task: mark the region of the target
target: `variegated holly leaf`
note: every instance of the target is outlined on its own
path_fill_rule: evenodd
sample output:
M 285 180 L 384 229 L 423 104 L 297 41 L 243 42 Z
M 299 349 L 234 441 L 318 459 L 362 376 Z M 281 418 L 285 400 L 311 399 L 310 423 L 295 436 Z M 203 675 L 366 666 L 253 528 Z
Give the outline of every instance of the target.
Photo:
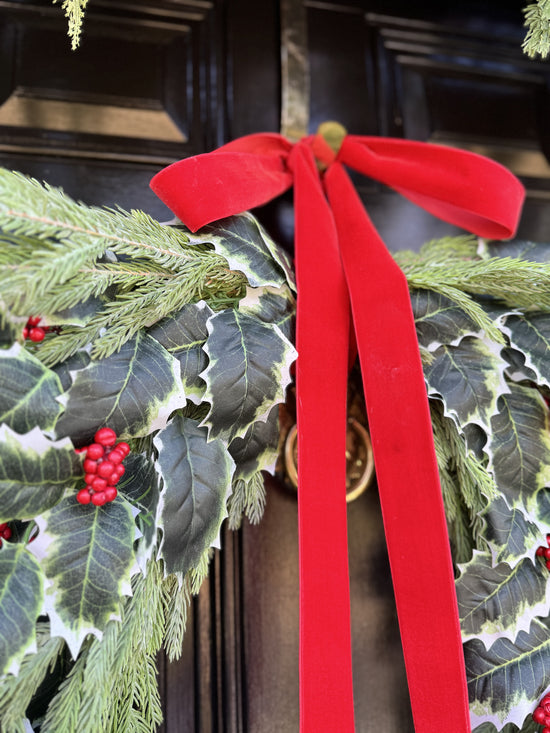
M 484 242 L 482 246 L 482 250 L 485 255 L 489 257 L 504 257 L 517 258 L 530 261 L 543 263 L 550 261 L 550 244 L 546 243 L 537 243 L 525 240 L 516 239 L 510 241 Z
M 484 723 L 472 730 L 472 733 L 518 733 L 518 727 L 513 724 L 507 724 L 497 729 L 492 723 Z M 520 728 L 521 733 L 540 733 L 540 726 L 532 719 L 532 710 L 527 716 Z
M 503 329 L 508 336 L 513 347 L 521 352 L 525 358 L 525 365 L 534 372 L 537 383 L 550 387 L 550 360 L 547 356 L 550 352 L 550 314 L 543 313 L 511 315 L 507 317 Z
M 40 561 L 49 583 L 45 596 L 45 610 L 50 618 L 52 636 L 60 636 L 65 639 L 73 656 L 77 654 L 86 635 L 90 633 L 100 637 L 109 620 L 119 616 L 124 595 L 130 595 L 130 576 L 134 563 L 133 543 L 136 531 L 132 509 L 128 502 L 120 497 L 101 507 L 78 504 L 75 494 L 68 494 L 52 509 L 36 518 L 40 530 L 38 536 L 28 547 Z
M 526 366 L 526 359 L 523 353 L 514 348 L 508 347 L 504 347 L 501 352 L 501 356 L 505 359 L 508 365 L 506 369 L 506 374 L 509 379 L 516 382 L 525 381 L 530 381 L 535 382 L 537 378 L 536 372 Z
M 227 260 L 231 269 L 243 272 L 252 287 L 271 285 L 278 287 L 287 282 L 289 286 L 295 289 L 293 270 L 288 255 L 274 241 L 251 213 L 245 213 L 220 220 L 201 229 L 198 234 L 201 241 L 213 243 L 216 252 Z M 189 235 L 192 243 L 194 235 Z
M 187 304 L 178 313 L 173 316 L 162 320 L 148 331 L 149 335 L 156 339 L 168 352 L 178 359 L 181 369 L 181 378 L 187 398 L 197 404 L 201 401 L 206 385 L 200 374 L 206 368 L 208 361 L 203 346 L 208 336 L 207 321 L 214 313 L 205 301 L 200 302 Z
M 505 637 L 514 641 L 520 631 L 528 631 L 532 619 L 536 616 L 547 616 L 550 605 L 550 586 L 546 571 L 542 572 L 540 564 L 526 558 L 522 560 L 513 568 L 503 562 L 493 567 L 491 553 L 475 551 L 471 561 L 460 566 L 460 574 L 456 582 L 456 589 L 462 635 L 463 639 L 479 638 L 487 648 L 499 637 Z
M 137 336 L 124 344 L 119 351 L 104 359 L 90 362 L 89 366 L 76 372 L 73 384 L 67 393 L 67 402 L 65 410 L 56 427 L 57 436 L 69 435 L 76 445 L 89 443 L 98 428 L 109 425 L 123 439 L 146 435 L 157 429 L 164 427 L 170 414 L 176 409 L 185 405 L 186 400 L 180 377 L 180 366 L 178 361 L 166 351 L 157 340 L 141 331 Z
M 287 285 L 280 288 L 269 287 L 259 288 L 247 288 L 246 297 L 239 302 L 239 310 L 244 313 L 252 315 L 269 324 L 274 324 L 278 326 L 286 338 L 293 341 L 296 306 L 295 300 Z
M 77 352 L 67 359 L 51 367 L 52 371 L 56 373 L 61 383 L 63 391 L 68 391 L 72 384 L 76 375 L 76 372 L 87 367 L 90 363 L 91 359 L 87 351 L 83 349 Z
M 167 573 L 178 572 L 185 574 L 188 570 L 197 566 L 205 550 L 217 543 L 221 524 L 227 513 L 226 503 L 231 487 L 234 463 L 222 440 L 208 440 L 207 429 L 199 426 L 196 421 L 178 415 L 153 439 L 158 452 L 157 467 L 162 483 L 157 522 L 163 533 L 160 551 Z
M 205 348 L 209 358 L 209 365 L 202 375 L 208 385 L 204 398 L 212 407 L 202 424 L 208 426 L 210 438 L 222 438 L 228 441 L 245 435 L 251 424 L 258 420 L 265 420 L 274 403 L 283 402 L 286 387 L 290 380 L 289 368 L 296 357 L 296 350 L 276 326 L 267 324 L 239 311 L 226 310 L 213 315 L 208 322 L 209 336 Z
M 0 551 L 0 674 L 10 673 L 17 674 L 20 662 L 25 654 L 34 650 L 36 645 L 35 624 L 41 611 L 43 600 L 43 576 L 40 565 L 23 544 L 4 543 Z
M 66 489 L 74 487 L 83 474 L 82 466 L 71 442 L 67 438 L 56 442 L 48 439 L 37 427 L 22 436 L 9 429 L 5 424 L 0 429 L 0 522 L 16 519 L 29 519 L 49 509 L 59 502 Z
M 550 483 L 550 438 L 548 428 L 548 418 L 546 405 L 537 390 L 510 383 L 511 393 L 500 397 L 498 414 L 493 416 L 486 451 L 489 457 L 497 486 L 510 508 L 518 507 L 523 511 L 531 513 L 536 511 L 537 499 L 537 491 Z
M 479 424 L 487 433 L 490 429 L 491 418 L 497 411 L 497 403 L 499 396 L 509 391 L 504 375 L 506 363 L 499 354 L 494 351 L 493 346 L 478 338 L 467 336 L 456 346 L 442 345 L 433 352 L 434 360 L 423 368 L 430 396 L 440 396 L 445 406 L 445 414 L 454 419 L 460 427 L 468 423 Z
M 521 505 L 510 509 L 502 496 L 497 499 L 492 501 L 480 516 L 486 521 L 483 536 L 488 544 L 492 557 L 493 564 L 506 563 L 513 568 L 523 557 L 530 557 L 534 560 L 536 548 L 550 529 L 550 524 L 545 523 L 534 514 L 528 515 Z
M 452 300 L 441 294 L 428 290 L 412 290 L 411 295 L 411 301 L 419 344 L 428 350 L 433 351 L 443 344 L 450 346 L 457 345 L 464 336 L 477 335 L 480 330 L 478 325 L 469 317 L 465 311 L 456 305 Z
M 45 366 L 18 343 L 14 343 L 8 350 L 0 350 L 0 423 L 4 423 L 17 432 L 26 433 L 36 426 L 47 432 L 52 430 L 63 407 L 57 400 L 62 391 L 60 382 L 56 374 Z
M 228 449 L 236 464 L 234 478 L 249 481 L 259 471 L 265 470 L 273 473 L 278 454 L 279 424 L 279 410 L 276 405 L 271 411 L 265 422 L 259 421 L 253 423 L 243 438 L 235 438 L 229 445 Z
M 138 542 L 136 555 L 139 566 L 144 570 L 156 544 L 157 536 L 156 516 L 159 498 L 158 476 L 153 461 L 141 454 L 131 452 L 124 461 L 125 473 L 117 485 L 120 495 L 129 500 L 139 511 L 136 521 L 142 535 Z
M 520 727 L 529 713 L 532 713 L 547 686 L 550 675 L 550 636 L 549 619 L 533 618 L 528 632 L 521 631 L 514 642 L 506 638 L 499 638 L 488 650 L 480 639 L 468 640 L 464 645 L 465 661 L 470 703 L 470 711 L 473 728 L 484 723 L 493 723 L 499 731 L 505 723 L 512 723 Z

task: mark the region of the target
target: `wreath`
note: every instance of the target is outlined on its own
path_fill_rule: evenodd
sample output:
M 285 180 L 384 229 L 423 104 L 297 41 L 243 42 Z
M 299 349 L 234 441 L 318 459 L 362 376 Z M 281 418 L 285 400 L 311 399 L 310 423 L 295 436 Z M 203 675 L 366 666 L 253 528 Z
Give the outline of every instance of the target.
M 295 352 L 292 342 L 295 305 L 291 262 L 250 213 L 231 217 L 192 234 L 180 224 L 161 225 L 142 212 L 92 208 L 73 201 L 61 191 L 7 170 L 0 170 L 0 302 L 2 319 L 0 345 L 0 731 L 153 732 L 162 719 L 154 659 L 162 646 L 172 660 L 180 654 L 190 596 L 198 591 L 225 517 L 231 527 L 260 519 L 265 501 L 262 471 L 274 470 L 279 444 L 279 404 L 284 402 Z M 550 684 L 550 422 L 550 245 L 529 242 L 491 243 L 467 235 L 429 242 L 417 253 L 404 250 L 393 255 L 408 279 L 428 391 L 437 456 L 453 554 L 473 724 L 477 733 L 533 731 L 547 713 L 540 701 Z

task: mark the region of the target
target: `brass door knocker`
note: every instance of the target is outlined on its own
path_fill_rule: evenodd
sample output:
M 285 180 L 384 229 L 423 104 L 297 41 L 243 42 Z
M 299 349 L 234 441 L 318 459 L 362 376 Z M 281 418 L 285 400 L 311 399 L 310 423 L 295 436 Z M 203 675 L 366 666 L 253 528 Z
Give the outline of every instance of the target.
M 347 460 L 346 499 L 348 503 L 356 499 L 367 489 L 371 482 L 374 474 L 374 461 L 370 437 L 366 429 L 355 418 L 348 418 L 348 429 L 346 455 Z M 297 428 L 295 424 L 289 431 L 285 441 L 284 456 L 286 473 L 292 485 L 296 488 L 298 484 L 297 467 Z

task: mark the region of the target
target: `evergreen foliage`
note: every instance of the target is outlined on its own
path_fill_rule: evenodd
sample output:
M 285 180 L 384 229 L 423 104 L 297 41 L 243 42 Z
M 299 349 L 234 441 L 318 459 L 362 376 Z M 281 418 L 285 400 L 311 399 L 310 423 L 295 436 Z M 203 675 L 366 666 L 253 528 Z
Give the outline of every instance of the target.
M 529 57 L 533 58 L 539 55 L 543 58 L 547 57 L 550 50 L 550 4 L 549 0 L 537 0 L 537 2 L 529 4 L 524 10 L 525 18 L 525 24 L 528 28 L 523 44 L 523 48 Z

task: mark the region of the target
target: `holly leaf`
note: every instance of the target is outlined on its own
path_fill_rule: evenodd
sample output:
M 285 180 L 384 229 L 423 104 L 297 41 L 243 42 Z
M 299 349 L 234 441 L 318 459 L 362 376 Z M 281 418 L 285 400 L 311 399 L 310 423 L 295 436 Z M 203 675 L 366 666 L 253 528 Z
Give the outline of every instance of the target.
M 508 335 L 511 345 L 525 356 L 525 366 L 533 371 L 538 384 L 543 384 L 550 387 L 550 361 L 548 357 L 550 349 L 550 315 L 545 313 L 536 313 L 532 314 L 524 314 L 510 315 L 506 319 L 503 331 Z
M 293 341 L 296 306 L 295 300 L 287 286 L 279 288 L 268 287 L 260 288 L 252 288 L 248 287 L 246 297 L 239 302 L 239 310 L 244 313 L 255 316 L 267 324 L 276 324 L 288 340 Z
M 537 545 L 550 529 L 549 525 L 538 519 L 535 514 L 526 515 L 525 510 L 520 506 L 510 508 L 502 496 L 491 502 L 480 516 L 485 520 L 484 538 L 488 544 L 492 557 L 493 564 L 506 563 L 513 567 L 523 558 L 528 556 L 534 559 Z
M 207 320 L 213 315 L 213 311 L 205 301 L 187 304 L 173 317 L 165 318 L 148 331 L 149 335 L 154 338 L 173 356 L 179 361 L 181 370 L 181 378 L 187 398 L 197 404 L 201 402 L 206 385 L 200 375 L 207 365 L 208 361 L 203 345 L 208 337 Z
M 457 345 L 464 336 L 475 335 L 479 333 L 479 326 L 469 317 L 465 311 L 456 305 L 452 300 L 441 294 L 428 290 L 412 290 L 411 295 L 411 301 L 419 344 L 430 351 L 433 351 L 443 344 L 448 346 Z
M 290 258 L 274 241 L 251 213 L 245 213 L 220 220 L 201 229 L 198 234 L 202 242 L 206 241 L 212 243 L 216 252 L 227 260 L 231 269 L 243 272 L 252 287 L 272 285 L 278 287 L 286 283 L 295 290 L 294 276 Z M 189 239 L 193 242 L 193 234 Z
M 520 631 L 527 631 L 534 616 L 547 616 L 550 605 L 550 587 L 546 571 L 542 573 L 540 563 L 534 564 L 531 559 L 524 558 L 512 568 L 504 562 L 494 566 L 489 552 L 474 551 L 472 561 L 460 566 L 460 575 L 456 582 L 456 589 L 462 635 L 464 640 L 478 637 L 488 648 L 498 637 L 505 637 L 514 641 Z
M 51 508 L 60 501 L 66 489 L 74 487 L 83 474 L 81 463 L 70 441 L 65 439 L 55 442 L 48 439 L 38 427 L 23 435 L 18 435 L 3 424 L 0 428 L 0 521 L 4 522 L 16 519 L 29 519 Z
M 61 384 L 56 374 L 18 344 L 14 343 L 9 349 L 0 350 L 0 423 L 4 423 L 18 433 L 26 433 L 36 426 L 47 432 L 52 430 L 63 407 L 57 400 L 62 391 Z
M 290 380 L 289 367 L 296 357 L 296 350 L 276 326 L 266 324 L 238 311 L 226 310 L 212 316 L 208 322 L 209 336 L 205 348 L 209 358 L 209 365 L 202 375 L 208 385 L 203 399 L 211 404 L 209 413 L 202 424 L 208 426 L 210 438 L 221 438 L 230 441 L 245 434 L 252 423 L 258 420 L 265 420 L 274 403 L 283 402 L 286 387 Z
M 499 402 L 499 413 L 493 416 L 486 449 L 499 492 L 503 495 L 509 507 L 519 507 L 523 512 L 535 513 L 537 504 L 536 495 L 538 490 L 547 485 L 550 480 L 550 438 L 548 434 L 548 419 L 546 405 L 537 390 L 510 383 L 511 394 L 501 395 Z
M 507 365 L 500 355 L 494 352 L 493 347 L 478 338 L 467 336 L 456 346 L 442 345 L 433 352 L 434 360 L 423 368 L 430 396 L 440 397 L 443 401 L 446 415 L 454 419 L 459 428 L 468 423 L 477 424 L 487 432 L 490 431 L 491 418 L 497 411 L 497 402 L 500 396 L 510 391 L 503 375 Z
M 118 493 L 127 499 L 139 510 L 136 519 L 137 524 L 142 536 L 138 542 L 136 558 L 139 565 L 144 572 L 148 561 L 151 557 L 157 540 L 156 514 L 159 498 L 158 476 L 153 461 L 141 454 L 130 453 L 124 461 L 125 473 L 117 485 Z
M 41 611 L 43 599 L 43 577 L 40 565 L 23 544 L 4 543 L 0 551 L 0 674 L 10 673 L 17 674 L 21 660 L 26 653 L 36 650 L 36 621 Z
M 484 252 L 488 257 L 504 257 L 517 258 L 542 263 L 550 261 L 550 244 L 546 243 L 537 243 L 525 240 L 517 240 L 490 242 L 485 242 L 483 246 Z
M 73 385 L 68 391 L 66 408 L 56 427 L 57 436 L 69 435 L 75 444 L 88 444 L 99 427 L 107 425 L 112 428 L 120 438 L 126 439 L 145 435 L 165 426 L 169 415 L 176 409 L 185 405 L 186 399 L 181 383 L 179 362 L 164 349 L 157 340 L 141 331 L 137 336 L 124 344 L 119 351 L 104 359 L 93 361 L 85 368 L 76 372 Z
M 273 473 L 278 455 L 279 423 L 279 410 L 277 406 L 271 410 L 266 422 L 258 421 L 253 423 L 243 438 L 235 438 L 229 445 L 228 449 L 236 465 L 234 479 L 241 479 L 248 482 L 259 471 L 265 470 Z
M 130 573 L 134 563 L 133 545 L 135 534 L 135 524 L 130 504 L 120 497 L 101 507 L 78 504 L 75 494 L 69 494 L 52 509 L 36 518 L 40 530 L 36 539 L 28 548 L 39 558 L 49 583 L 45 597 L 45 610 L 50 618 L 52 636 L 60 636 L 65 639 L 73 656 L 77 655 L 83 640 L 89 632 L 100 638 L 108 620 L 119 617 L 122 598 L 130 593 Z
M 473 729 L 477 725 L 492 723 L 500 730 L 505 722 L 521 726 L 527 715 L 533 711 L 542 695 L 546 690 L 550 673 L 550 638 L 549 619 L 534 618 L 528 632 L 522 630 L 514 641 L 504 637 L 498 639 L 488 649 L 481 639 L 472 639 L 464 644 L 465 661 L 470 703 L 470 711 Z
M 163 484 L 160 497 L 157 524 L 164 531 L 159 554 L 164 560 L 167 573 L 178 572 L 185 574 L 188 570 L 197 566 L 205 550 L 217 543 L 221 523 L 227 515 L 226 505 L 231 486 L 234 463 L 221 440 L 208 440 L 207 429 L 200 427 L 196 421 L 177 415 L 166 427 L 155 436 L 154 443 L 158 451 L 157 468 Z

